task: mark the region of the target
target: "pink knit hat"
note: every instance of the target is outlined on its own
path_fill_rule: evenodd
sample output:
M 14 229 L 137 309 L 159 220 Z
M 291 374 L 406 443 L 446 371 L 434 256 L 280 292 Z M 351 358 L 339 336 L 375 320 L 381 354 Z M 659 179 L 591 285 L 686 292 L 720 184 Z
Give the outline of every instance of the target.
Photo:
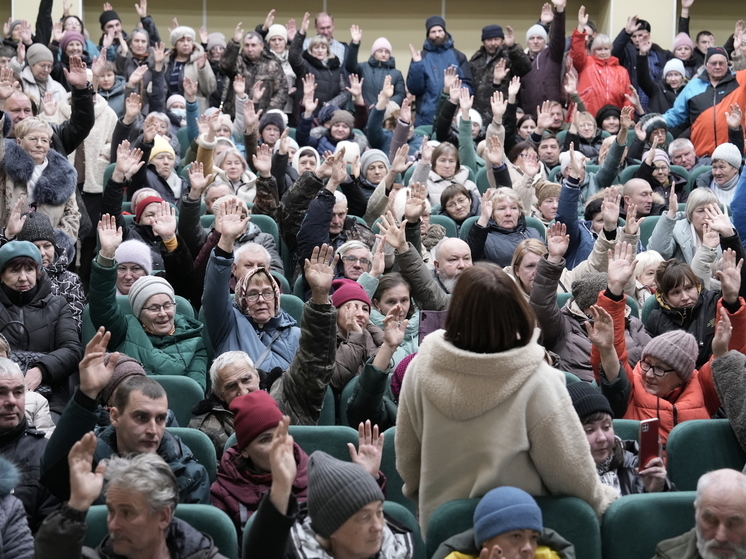
M 694 48 L 694 44 L 688 34 L 684 33 L 679 33 L 675 38 L 673 44 L 673 50 L 675 51 L 677 47 L 684 46 L 688 46 L 693 52 Z
M 376 39 L 373 44 L 371 48 L 371 57 L 378 49 L 385 49 L 389 50 L 389 53 L 393 53 L 393 49 L 391 44 L 385 37 L 381 37 Z

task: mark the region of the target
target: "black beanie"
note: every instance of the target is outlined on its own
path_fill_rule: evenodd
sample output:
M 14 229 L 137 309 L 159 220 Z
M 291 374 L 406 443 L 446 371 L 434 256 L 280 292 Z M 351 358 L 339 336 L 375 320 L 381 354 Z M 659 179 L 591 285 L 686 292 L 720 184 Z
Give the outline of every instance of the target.
M 106 10 L 102 12 L 99 18 L 101 29 L 104 30 L 106 24 L 111 21 L 116 20 L 120 20 L 120 18 L 116 11 L 112 10 Z
M 620 119 L 621 113 L 621 109 L 614 105 L 605 105 L 598 110 L 596 114 L 596 121 L 598 128 L 602 128 L 603 121 L 610 116 L 615 116 Z
M 28 241 L 32 242 L 44 240 L 48 241 L 54 245 L 56 244 L 55 232 L 47 215 L 39 212 L 32 212 L 27 215 L 23 227 L 15 239 L 21 241 Z
M 505 38 L 503 30 L 500 25 L 493 24 L 485 26 L 482 30 L 481 41 L 492 38 Z
M 566 386 L 576 412 L 581 421 L 585 418 L 595 413 L 603 413 L 607 414 L 613 418 L 614 414 L 606 397 L 600 391 L 589 384 L 581 381 L 572 383 Z
M 429 17 L 426 21 L 426 33 L 428 34 L 432 27 L 438 26 L 442 27 L 445 32 L 446 28 L 445 20 L 441 17 L 436 15 Z
M 727 52 L 724 48 L 719 46 L 717 46 L 708 48 L 706 53 L 705 60 L 705 65 L 713 55 L 723 55 L 726 59 L 726 61 L 729 61 L 729 57 Z
M 637 22 L 640 26 L 638 30 L 643 30 L 649 32 L 651 32 L 651 26 L 649 22 L 645 20 L 641 19 L 638 19 Z

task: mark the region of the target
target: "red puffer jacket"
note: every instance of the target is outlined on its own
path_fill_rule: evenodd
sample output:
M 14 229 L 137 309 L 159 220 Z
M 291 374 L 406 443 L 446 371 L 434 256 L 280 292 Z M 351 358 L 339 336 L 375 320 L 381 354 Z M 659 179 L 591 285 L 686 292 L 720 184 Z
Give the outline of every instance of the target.
M 581 33 L 576 28 L 572 35 L 570 53 L 574 67 L 579 74 L 578 92 L 585 105 L 588 112 L 595 116 L 598 110 L 605 105 L 609 104 L 621 107 L 631 104 L 626 99 L 624 95 L 629 92 L 630 80 L 627 70 L 619 64 L 618 58 L 611 56 L 604 60 L 588 55 L 585 49 L 585 34 Z

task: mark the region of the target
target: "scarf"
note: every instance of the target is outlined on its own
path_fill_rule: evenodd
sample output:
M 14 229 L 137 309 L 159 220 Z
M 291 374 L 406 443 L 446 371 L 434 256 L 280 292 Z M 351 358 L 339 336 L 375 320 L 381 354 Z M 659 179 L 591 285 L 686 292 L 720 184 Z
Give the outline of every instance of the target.
M 616 470 L 611 468 L 611 464 L 614 457 L 613 451 L 602 463 L 596 465 L 597 472 L 602 483 L 615 489 L 621 498 L 621 488 L 618 476 Z
M 735 188 L 740 179 L 740 174 L 736 173 L 733 178 L 722 185 L 717 184 L 714 179 L 711 181 L 710 188 L 715 191 L 720 202 L 724 204 L 730 204 L 735 194 Z
M 48 167 L 49 161 L 45 158 L 44 162 L 39 165 L 35 165 L 31 177 L 27 183 L 29 204 L 35 201 L 34 193 L 34 189 L 44 170 Z

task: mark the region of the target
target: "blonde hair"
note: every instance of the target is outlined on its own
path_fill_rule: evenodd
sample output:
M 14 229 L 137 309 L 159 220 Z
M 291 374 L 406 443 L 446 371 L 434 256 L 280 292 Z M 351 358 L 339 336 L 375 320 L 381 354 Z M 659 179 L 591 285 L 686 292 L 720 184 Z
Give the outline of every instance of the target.
M 511 188 L 504 187 L 500 187 L 495 190 L 492 196 L 493 205 L 500 201 L 507 200 L 516 203 L 521 213 L 525 215 L 525 209 L 521 199 L 519 195 Z
M 327 59 L 331 58 L 334 56 L 331 51 L 329 42 L 327 38 L 321 35 L 317 35 L 310 39 L 307 51 L 311 54 L 313 47 L 319 44 L 325 45 L 327 49 Z
M 651 250 L 647 250 L 637 255 L 634 273 L 635 278 L 638 278 L 644 271 L 647 268 L 654 265 L 656 266 L 665 260 L 657 251 Z
M 15 136 L 17 139 L 21 139 L 33 132 L 41 132 L 45 133 L 49 136 L 50 142 L 54 132 L 51 126 L 45 121 L 38 117 L 29 117 L 17 124 L 15 128 Z

